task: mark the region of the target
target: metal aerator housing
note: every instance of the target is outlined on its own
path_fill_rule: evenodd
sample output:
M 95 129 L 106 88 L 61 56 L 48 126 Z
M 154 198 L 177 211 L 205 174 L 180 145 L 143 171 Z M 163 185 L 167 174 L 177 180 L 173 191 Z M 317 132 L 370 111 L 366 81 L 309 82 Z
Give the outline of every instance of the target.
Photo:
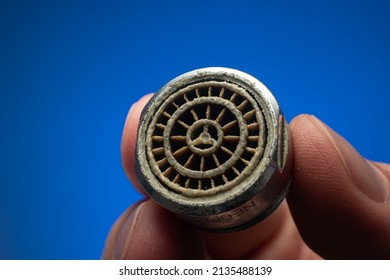
M 218 67 L 212 67 L 192 71 L 179 76 L 160 89 L 149 102 L 143 111 L 138 129 L 138 135 L 136 151 L 136 172 L 147 193 L 159 204 L 175 213 L 196 227 L 218 231 L 233 231 L 246 228 L 265 218 L 277 208 L 286 195 L 291 181 L 292 159 L 292 143 L 287 124 L 277 102 L 271 93 L 260 81 L 249 75 L 237 70 Z

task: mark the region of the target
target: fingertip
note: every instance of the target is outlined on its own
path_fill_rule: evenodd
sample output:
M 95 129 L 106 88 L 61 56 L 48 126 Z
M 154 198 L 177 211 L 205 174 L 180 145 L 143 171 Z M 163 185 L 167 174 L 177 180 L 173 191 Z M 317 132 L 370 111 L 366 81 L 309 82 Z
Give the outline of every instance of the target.
M 308 115 L 299 115 L 292 123 L 291 128 L 295 144 L 294 147 L 296 180 L 302 180 L 303 186 L 310 179 L 316 180 L 318 177 L 327 182 L 334 182 L 337 188 L 341 182 L 345 186 L 351 186 L 343 189 L 351 195 L 360 195 L 359 191 L 364 195 L 360 198 L 375 200 L 377 202 L 384 202 L 386 198 L 387 190 L 375 169 L 358 153 L 350 143 L 324 123 L 314 116 Z M 310 174 L 314 174 L 315 178 L 310 178 Z
M 107 237 L 105 243 L 102 255 L 102 259 L 111 260 L 115 259 L 116 258 L 116 254 L 115 249 L 118 242 L 118 238 L 124 226 L 128 220 L 129 218 L 142 201 L 141 201 L 127 208 L 115 222 L 111 228 Z
M 325 258 L 372 258 L 386 255 L 385 250 L 378 245 L 379 240 L 386 243 L 390 240 L 384 236 L 389 234 L 389 225 L 384 204 L 385 194 L 383 187 L 372 168 L 347 141 L 315 117 L 308 115 L 300 115 L 291 122 L 290 126 L 294 142 L 294 179 L 288 199 L 289 205 L 295 221 L 302 236 L 309 246 Z M 362 243 L 363 239 L 367 239 L 366 243 Z
M 328 188 L 338 187 L 339 182 L 336 180 L 332 182 L 333 179 L 343 177 L 343 169 L 338 156 L 334 151 L 329 141 L 315 123 L 314 116 L 303 114 L 294 118 L 290 123 L 290 127 L 294 144 L 294 171 L 293 186 L 295 187 L 290 190 L 290 195 L 298 194 L 307 198 L 307 202 L 319 203 L 323 198 L 323 193 L 312 192 L 306 188 L 311 185 L 316 186 L 324 182 L 328 183 Z
M 203 242 L 197 230 L 186 224 L 171 213 L 161 207 L 151 200 L 146 200 L 138 205 L 133 210 L 131 214 L 127 216 L 126 221 L 121 223 L 121 227 L 118 226 L 113 238 L 117 240 L 114 247 L 110 249 L 115 253 L 107 254 L 112 256 L 116 259 L 199 259 L 205 257 L 205 252 Z
M 129 111 L 126 119 L 122 136 L 121 147 L 121 152 L 122 164 L 126 175 L 130 181 L 137 191 L 146 196 L 146 194 L 141 184 L 136 176 L 135 171 L 135 149 L 137 138 L 137 130 L 140 117 L 143 109 L 154 94 L 148 94 L 143 96 L 140 100 L 133 104 Z

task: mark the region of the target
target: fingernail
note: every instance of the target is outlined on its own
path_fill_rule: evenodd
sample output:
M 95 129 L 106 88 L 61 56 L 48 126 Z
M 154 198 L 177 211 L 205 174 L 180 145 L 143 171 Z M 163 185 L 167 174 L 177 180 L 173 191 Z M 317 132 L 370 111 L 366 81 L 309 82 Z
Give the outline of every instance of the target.
M 320 129 L 324 136 L 328 138 L 341 160 L 354 186 L 372 200 L 383 203 L 386 199 L 386 193 L 385 186 L 382 179 L 377 172 L 347 141 L 324 123 L 314 116 L 311 116 L 314 124 Z
M 121 230 L 119 234 L 115 249 L 115 259 L 120 259 L 121 260 L 126 259 L 127 254 L 131 245 L 131 239 L 135 230 L 138 221 L 143 208 L 144 203 L 142 201 L 133 211 L 128 217 Z

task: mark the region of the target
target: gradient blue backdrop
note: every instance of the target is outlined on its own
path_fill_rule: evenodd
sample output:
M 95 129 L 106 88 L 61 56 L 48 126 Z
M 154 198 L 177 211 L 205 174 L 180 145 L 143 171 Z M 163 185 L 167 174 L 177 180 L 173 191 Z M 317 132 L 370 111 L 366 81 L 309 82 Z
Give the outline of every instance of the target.
M 390 50 L 390 6 L 389 1 L 179 1 L 3 1 L 0 7 L 0 258 L 33 259 L 95 259 L 100 257 L 106 234 L 121 212 L 140 197 L 133 189 L 125 177 L 120 160 L 120 145 L 122 129 L 129 106 L 144 94 L 155 91 L 172 78 L 187 71 L 206 66 L 224 66 L 240 69 L 261 79 L 276 96 L 289 120 L 301 113 L 315 114 L 344 136 L 367 158 L 390 162 L 389 136 Z

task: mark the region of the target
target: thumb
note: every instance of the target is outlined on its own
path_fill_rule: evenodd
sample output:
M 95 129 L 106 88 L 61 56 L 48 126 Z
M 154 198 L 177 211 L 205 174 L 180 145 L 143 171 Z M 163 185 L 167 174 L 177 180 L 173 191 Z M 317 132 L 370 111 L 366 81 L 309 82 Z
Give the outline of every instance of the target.
M 295 118 L 290 125 L 293 136 L 295 162 L 293 183 L 288 199 L 293 217 L 304 240 L 311 248 L 324 258 L 339 259 L 369 259 L 390 258 L 390 220 L 389 187 L 390 169 L 388 165 L 372 163 L 362 158 L 356 150 L 343 138 L 314 116 L 303 115 Z

